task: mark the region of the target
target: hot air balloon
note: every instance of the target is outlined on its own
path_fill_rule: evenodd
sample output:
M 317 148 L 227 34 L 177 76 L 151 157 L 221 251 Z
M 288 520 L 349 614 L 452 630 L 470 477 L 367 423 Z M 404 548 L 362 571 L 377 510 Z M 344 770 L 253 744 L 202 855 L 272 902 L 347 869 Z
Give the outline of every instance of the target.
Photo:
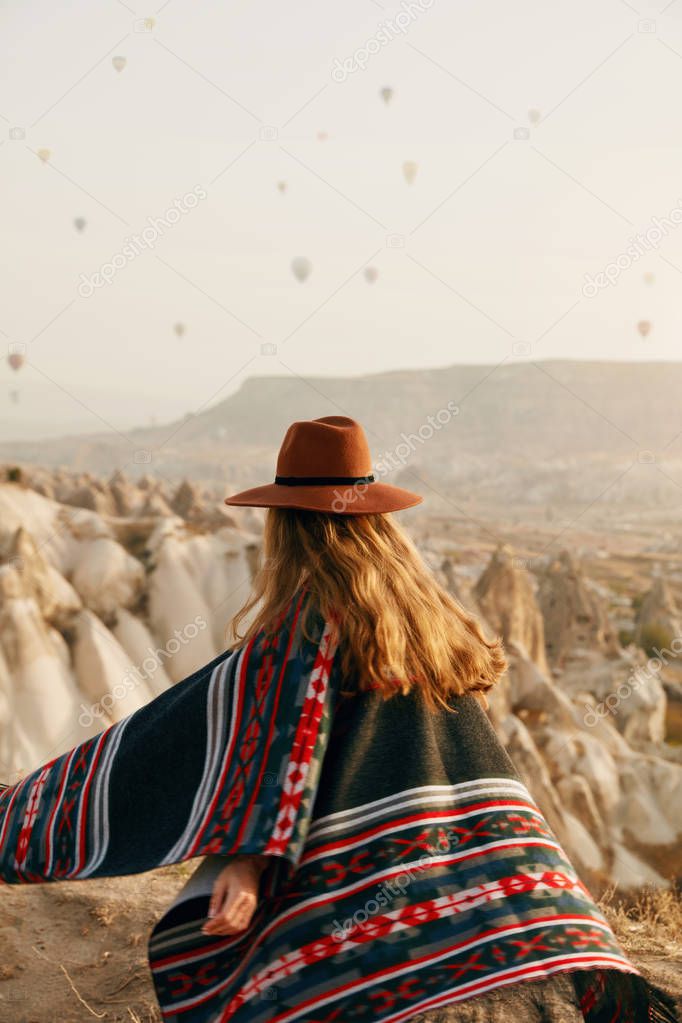
M 383 87 L 380 91 L 380 96 L 387 105 L 390 102 L 393 96 L 393 89 L 389 87 Z
M 181 322 L 177 322 L 174 326 L 174 331 L 176 335 L 180 338 L 185 334 L 186 329 L 185 324 Z
M 280 193 L 285 193 L 287 189 L 287 182 L 283 181 L 280 181 L 277 183 L 277 187 Z
M 541 119 L 541 114 L 539 110 L 533 108 L 528 111 L 528 118 L 531 124 L 537 124 Z
M 37 154 L 39 158 L 43 163 L 47 163 L 51 156 L 51 150 L 47 148 L 42 148 L 37 150 Z
M 84 217 L 75 217 L 73 223 L 77 230 L 81 233 L 85 228 L 87 223 Z
M 313 267 L 310 260 L 305 257 L 295 257 L 291 263 L 291 268 L 294 275 L 299 282 L 304 282 L 309 276 Z
M 403 164 L 403 174 L 406 181 L 409 185 L 413 184 L 416 178 L 418 167 L 417 163 L 413 161 L 405 161 Z
M 13 351 L 9 353 L 7 361 L 10 366 L 14 371 L 18 371 L 24 365 L 25 357 L 19 352 Z
M 375 283 L 379 276 L 379 272 L 377 268 L 373 266 L 368 266 L 364 268 L 364 276 L 367 282 L 371 284 Z
M 645 283 L 650 285 L 655 282 L 655 275 L 651 272 L 645 272 L 643 275 L 643 279 Z
M 112 64 L 115 70 L 120 73 L 126 66 L 128 60 L 123 56 L 114 56 L 112 59 Z
M 646 338 L 650 332 L 651 328 L 651 321 L 643 320 L 637 324 L 637 328 L 640 334 L 644 338 Z

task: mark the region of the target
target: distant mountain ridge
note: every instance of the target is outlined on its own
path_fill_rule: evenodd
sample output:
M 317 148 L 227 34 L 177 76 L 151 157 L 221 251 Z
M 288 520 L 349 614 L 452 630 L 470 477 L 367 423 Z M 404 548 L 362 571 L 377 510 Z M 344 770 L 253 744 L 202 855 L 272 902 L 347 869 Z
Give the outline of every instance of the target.
M 479 481 L 490 484 L 492 474 L 522 500 L 561 500 L 591 479 L 609 482 L 609 475 L 634 463 L 665 468 L 650 475 L 646 500 L 672 500 L 682 492 L 682 407 L 682 363 L 629 363 L 569 361 L 507 362 L 497 365 L 457 365 L 433 369 L 401 370 L 358 377 L 328 377 L 260 376 L 247 379 L 236 393 L 197 414 L 161 427 L 146 427 L 129 432 L 129 443 L 114 432 L 0 446 L 1 461 L 38 463 L 50 467 L 65 465 L 99 474 L 108 474 L 125 464 L 127 474 L 158 471 L 171 478 L 184 476 L 224 483 L 263 481 L 272 475 L 274 457 L 289 422 L 332 414 L 350 415 L 364 423 L 375 459 L 393 455 L 394 476 L 416 469 L 446 487 Z

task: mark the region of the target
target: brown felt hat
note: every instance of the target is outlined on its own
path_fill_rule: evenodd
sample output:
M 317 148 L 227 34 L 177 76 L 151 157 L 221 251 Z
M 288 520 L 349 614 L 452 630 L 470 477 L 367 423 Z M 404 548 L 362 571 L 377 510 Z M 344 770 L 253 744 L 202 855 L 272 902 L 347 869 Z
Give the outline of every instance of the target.
M 360 514 L 392 512 L 413 506 L 424 500 L 420 495 L 396 486 L 376 481 L 373 476 L 370 452 L 364 431 L 358 422 L 343 416 L 327 416 L 316 420 L 295 422 L 289 426 L 279 451 L 274 482 L 249 489 L 227 498 L 224 502 L 229 505 L 302 509 L 343 514 Z

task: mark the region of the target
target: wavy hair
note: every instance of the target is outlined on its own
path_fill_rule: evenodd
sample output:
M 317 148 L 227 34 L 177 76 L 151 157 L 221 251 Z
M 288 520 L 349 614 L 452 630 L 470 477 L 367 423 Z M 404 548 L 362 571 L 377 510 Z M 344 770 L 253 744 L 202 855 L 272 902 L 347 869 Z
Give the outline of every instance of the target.
M 265 525 L 262 564 L 256 576 L 251 596 L 232 620 L 233 648 L 241 647 L 262 629 L 271 635 L 297 589 L 304 585 L 311 595 L 303 625 L 307 631 L 309 614 L 314 608 L 327 619 L 336 619 L 340 632 L 339 654 L 345 678 L 354 676 L 359 690 L 377 689 L 385 699 L 418 686 L 429 706 L 448 706 L 449 697 L 472 691 L 487 692 L 507 668 L 500 638 L 486 639 L 476 618 L 467 612 L 437 581 L 406 532 L 386 513 L 347 515 L 269 507 Z M 238 634 L 241 623 L 260 604 L 244 635 Z

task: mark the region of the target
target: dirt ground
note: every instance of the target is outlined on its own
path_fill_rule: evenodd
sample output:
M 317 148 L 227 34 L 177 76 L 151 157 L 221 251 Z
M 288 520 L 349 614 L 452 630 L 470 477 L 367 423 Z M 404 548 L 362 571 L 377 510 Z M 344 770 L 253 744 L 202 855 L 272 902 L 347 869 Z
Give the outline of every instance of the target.
M 0 886 L 0 1023 L 92 1023 L 97 1019 L 110 1023 L 158 1023 L 161 1019 L 154 995 L 146 957 L 148 933 L 194 867 L 188 863 L 132 877 L 78 881 L 36 886 Z
M 0 1023 L 131 1023 L 161 1023 L 146 960 L 146 935 L 194 868 L 196 863 L 166 868 L 134 877 L 33 886 L 0 886 Z M 665 894 L 646 901 L 630 917 L 605 904 L 604 908 L 622 944 L 644 975 L 675 996 L 682 1019 L 682 912 L 679 901 Z M 528 984 L 449 1008 L 447 1023 L 486 1023 L 522 1016 L 526 1022 L 550 1018 L 558 1023 L 573 1023 L 581 1018 L 575 1009 L 561 1006 L 561 984 L 545 988 L 540 984 Z M 551 1015 L 541 1014 L 536 1002 L 551 1004 Z

